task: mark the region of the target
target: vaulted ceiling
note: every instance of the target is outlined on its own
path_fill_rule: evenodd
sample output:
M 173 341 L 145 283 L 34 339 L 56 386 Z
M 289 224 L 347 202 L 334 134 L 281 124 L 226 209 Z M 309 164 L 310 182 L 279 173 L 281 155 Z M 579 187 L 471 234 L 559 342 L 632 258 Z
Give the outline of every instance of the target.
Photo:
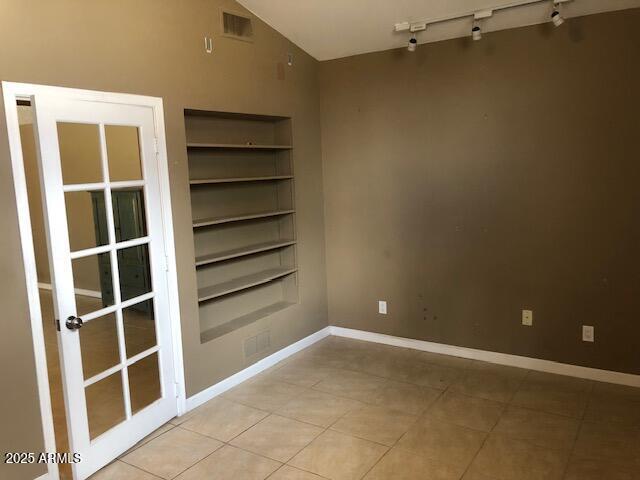
M 520 1 L 515 0 L 237 0 L 245 7 L 318 60 L 326 60 L 405 46 L 409 38 L 407 33 L 396 33 L 393 28 L 396 23 L 427 20 L 460 15 Z M 525 6 L 498 11 L 483 23 L 483 32 L 499 30 L 547 22 L 551 9 L 551 0 Z M 563 16 L 573 17 L 608 11 L 640 7 L 640 0 L 573 0 L 563 5 Z M 468 18 L 435 24 L 417 35 L 418 43 L 430 42 L 469 35 L 472 19 Z

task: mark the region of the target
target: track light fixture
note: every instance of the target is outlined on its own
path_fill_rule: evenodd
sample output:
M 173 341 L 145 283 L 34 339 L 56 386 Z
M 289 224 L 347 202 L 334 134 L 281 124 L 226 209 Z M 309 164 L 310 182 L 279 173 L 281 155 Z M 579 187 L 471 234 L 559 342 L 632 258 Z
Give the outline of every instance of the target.
M 481 28 L 477 22 L 474 22 L 471 32 L 473 41 L 480 41 L 482 37 L 482 33 Z
M 560 12 L 561 4 L 561 3 L 554 1 L 553 4 L 553 9 L 550 17 L 552 22 L 555 27 L 559 27 L 560 26 L 564 23 L 565 19 L 563 17 Z
M 408 47 L 407 48 L 409 52 L 415 52 L 415 51 L 417 47 L 417 40 L 415 36 L 415 35 L 411 37 L 408 43 Z

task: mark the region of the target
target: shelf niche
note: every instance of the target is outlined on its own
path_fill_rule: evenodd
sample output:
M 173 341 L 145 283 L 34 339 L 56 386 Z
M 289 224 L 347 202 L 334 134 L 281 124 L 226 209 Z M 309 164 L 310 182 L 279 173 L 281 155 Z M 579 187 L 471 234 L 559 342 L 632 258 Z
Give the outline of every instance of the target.
M 293 154 L 291 119 L 286 117 L 193 110 L 184 110 L 189 166 L 189 177 L 201 337 L 201 343 L 213 340 L 297 303 L 298 299 L 294 189 Z

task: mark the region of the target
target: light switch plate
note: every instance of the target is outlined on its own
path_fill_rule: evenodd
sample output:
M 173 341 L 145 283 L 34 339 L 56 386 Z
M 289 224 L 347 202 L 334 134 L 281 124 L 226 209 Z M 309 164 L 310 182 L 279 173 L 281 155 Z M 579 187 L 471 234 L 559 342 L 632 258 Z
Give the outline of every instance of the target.
M 532 310 L 522 310 L 522 325 L 528 326 L 532 326 L 533 324 L 533 314 Z
M 385 301 L 379 301 L 378 304 L 378 308 L 379 314 L 387 314 L 387 302 Z

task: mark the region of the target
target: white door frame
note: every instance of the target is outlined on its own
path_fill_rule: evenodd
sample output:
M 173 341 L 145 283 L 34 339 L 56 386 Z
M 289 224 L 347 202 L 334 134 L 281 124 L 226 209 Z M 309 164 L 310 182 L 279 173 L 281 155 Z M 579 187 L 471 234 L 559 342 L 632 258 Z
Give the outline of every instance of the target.
M 41 415 L 45 450 L 52 453 L 56 450 L 50 394 L 38 284 L 26 182 L 18 117 L 17 100 L 30 100 L 31 96 L 41 94 L 62 94 L 66 96 L 89 101 L 115 103 L 150 107 L 153 111 L 159 154 L 157 158 L 157 164 L 160 188 L 164 241 L 167 258 L 167 272 L 170 325 L 174 356 L 173 360 L 175 372 L 178 414 L 182 415 L 186 409 L 186 397 L 177 275 L 171 206 L 168 164 L 162 99 L 155 97 L 75 89 L 60 87 L 8 82 L 2 81 L 2 88 L 13 175 L 20 235 L 25 273 Z M 37 480 L 59 480 L 58 464 L 48 464 L 48 473 Z

